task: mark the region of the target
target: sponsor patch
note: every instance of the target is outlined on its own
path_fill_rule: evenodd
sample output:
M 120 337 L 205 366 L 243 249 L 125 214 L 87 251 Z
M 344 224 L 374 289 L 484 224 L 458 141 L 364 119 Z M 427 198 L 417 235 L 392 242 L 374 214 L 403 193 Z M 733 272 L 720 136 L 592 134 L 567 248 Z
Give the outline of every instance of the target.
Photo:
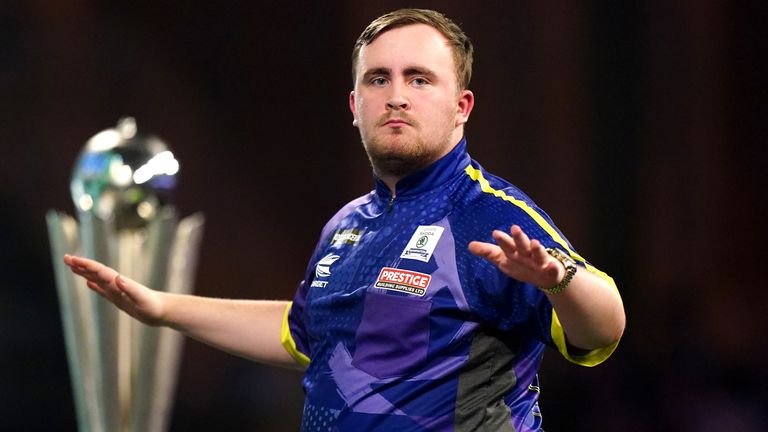
M 440 238 L 444 230 L 444 227 L 438 226 L 418 226 L 401 255 L 401 258 L 418 260 L 425 262 L 429 261 Z
M 431 279 L 431 275 L 405 270 L 385 267 L 381 270 L 374 287 L 397 291 L 420 296 L 424 295 Z
M 331 275 L 330 266 L 340 258 L 341 256 L 330 253 L 324 257 L 317 263 L 316 268 L 316 277 L 320 278 L 321 277 L 327 277 Z
M 350 245 L 354 246 L 358 244 L 362 238 L 363 230 L 356 228 L 350 229 L 343 229 L 337 230 L 334 234 L 332 239 L 331 246 Z

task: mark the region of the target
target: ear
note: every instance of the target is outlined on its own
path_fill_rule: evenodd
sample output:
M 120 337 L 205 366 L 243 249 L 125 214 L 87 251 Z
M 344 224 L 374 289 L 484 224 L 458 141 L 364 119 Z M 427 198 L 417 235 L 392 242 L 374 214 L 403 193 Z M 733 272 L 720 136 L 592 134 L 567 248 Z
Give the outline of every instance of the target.
M 352 123 L 354 127 L 358 127 L 358 117 L 356 112 L 355 103 L 355 92 L 351 90 L 349 97 L 349 104 L 350 110 L 353 116 L 353 121 Z
M 460 92 L 459 97 L 457 103 L 457 110 L 456 114 L 455 127 L 465 124 L 468 120 L 474 105 L 474 97 L 473 93 L 469 90 L 464 90 Z

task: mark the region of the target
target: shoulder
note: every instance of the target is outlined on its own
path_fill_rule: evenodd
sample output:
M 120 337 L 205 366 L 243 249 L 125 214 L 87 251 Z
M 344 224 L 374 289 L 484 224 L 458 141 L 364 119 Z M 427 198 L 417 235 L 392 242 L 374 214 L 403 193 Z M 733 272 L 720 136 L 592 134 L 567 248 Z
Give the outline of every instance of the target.
M 500 200 L 513 204 L 518 201 L 526 203 L 530 205 L 535 205 L 529 196 L 516 186 L 510 182 L 485 170 L 480 164 L 473 160 L 471 164 L 465 169 L 466 181 L 470 188 L 469 192 L 474 199 L 489 201 Z
M 339 224 L 343 220 L 351 214 L 357 209 L 370 203 L 374 196 L 375 192 L 370 192 L 352 200 L 343 206 L 330 218 L 321 231 L 320 240 L 321 241 L 329 236 Z
M 482 237 L 477 240 L 485 238 L 490 239 L 490 233 L 494 228 L 506 231 L 514 224 L 519 225 L 530 237 L 540 240 L 547 247 L 559 247 L 569 249 L 567 241 L 547 213 L 543 210 L 525 193 L 521 189 L 504 179 L 486 171 L 477 162 L 473 161 L 465 170 L 466 176 L 462 193 L 458 194 L 457 199 L 462 202 L 459 207 L 471 228 L 477 230 L 475 234 Z
M 516 219 L 527 215 L 530 216 L 544 214 L 530 197 L 519 188 L 507 180 L 488 172 L 474 160 L 465 168 L 463 186 L 456 195 L 455 200 L 457 206 L 464 212 L 472 214 L 474 218 L 492 219 L 505 224 L 512 218 Z
M 323 252 L 333 236 L 337 231 L 340 225 L 343 224 L 344 220 L 357 211 L 358 209 L 367 205 L 373 200 L 374 191 L 352 200 L 340 208 L 324 225 L 318 238 L 313 252 L 308 263 L 307 272 L 310 272 L 321 257 Z

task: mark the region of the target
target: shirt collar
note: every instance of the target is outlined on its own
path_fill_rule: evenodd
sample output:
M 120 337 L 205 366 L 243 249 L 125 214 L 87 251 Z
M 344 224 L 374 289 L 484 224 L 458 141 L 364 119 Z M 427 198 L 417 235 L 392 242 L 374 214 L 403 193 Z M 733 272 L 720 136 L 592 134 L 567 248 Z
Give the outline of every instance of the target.
M 401 179 L 396 185 L 396 195 L 398 198 L 421 194 L 443 184 L 453 177 L 458 172 L 462 172 L 471 161 L 467 148 L 466 138 L 464 137 L 450 152 L 440 159 L 428 166 Z M 376 188 L 376 194 L 383 197 L 390 197 L 390 192 L 388 188 L 381 179 L 375 176 Z

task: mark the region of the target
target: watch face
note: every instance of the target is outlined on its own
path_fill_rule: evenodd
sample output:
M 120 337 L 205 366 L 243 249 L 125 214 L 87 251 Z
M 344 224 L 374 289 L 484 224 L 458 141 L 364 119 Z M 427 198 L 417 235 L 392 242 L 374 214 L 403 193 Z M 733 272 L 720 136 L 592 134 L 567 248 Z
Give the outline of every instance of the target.
M 563 263 L 566 268 L 572 267 L 576 265 L 576 262 L 567 254 L 561 250 L 556 248 L 547 248 L 547 252 L 556 259 Z

